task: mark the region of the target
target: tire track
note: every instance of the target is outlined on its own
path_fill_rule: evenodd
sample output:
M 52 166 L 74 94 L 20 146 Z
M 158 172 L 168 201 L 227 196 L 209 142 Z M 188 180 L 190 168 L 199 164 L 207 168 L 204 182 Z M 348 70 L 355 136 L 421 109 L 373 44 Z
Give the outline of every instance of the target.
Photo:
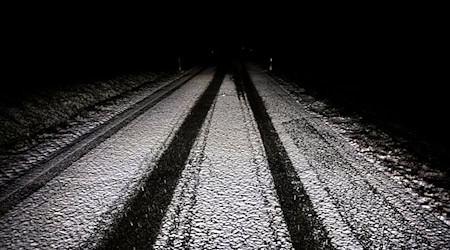
M 273 182 L 264 152 L 264 147 L 258 131 L 256 123 L 245 96 L 238 95 L 235 85 L 227 75 L 220 89 L 213 108 L 204 124 L 195 146 L 191 151 L 190 159 L 186 165 L 164 220 L 155 245 L 156 249 L 292 249 L 288 230 L 283 218 L 283 214 L 277 198 Z
M 190 112 L 198 99 L 205 91 L 213 78 L 215 67 L 209 67 L 205 71 L 162 100 L 79 159 L 40 189 L 35 192 L 0 218 L 0 249 L 67 249 L 92 249 L 97 247 L 109 234 L 110 229 L 125 210 L 130 200 L 134 197 L 153 170 L 160 157 L 172 140 L 176 132 Z
M 166 97 L 177 90 L 187 82 L 200 73 L 204 69 L 195 69 L 190 73 L 183 77 L 158 89 L 151 95 L 145 98 L 126 110 L 125 110 L 109 121 L 93 129 L 87 133 L 82 135 L 70 144 L 59 151 L 47 159 L 32 167 L 27 173 L 16 179 L 11 181 L 8 185 L 0 190 L 0 216 L 5 214 L 11 208 L 43 186 L 88 152 L 94 148 L 149 109 Z
M 235 64 L 234 79 L 240 96 L 244 96 L 244 91 L 248 99 L 252 110 L 257 122 L 258 128 L 261 134 L 269 165 L 274 181 L 280 203 L 290 234 L 293 245 L 295 249 L 333 249 L 331 242 L 324 227 L 318 218 L 298 176 L 297 176 L 285 149 L 284 148 L 267 112 L 263 101 L 256 89 L 248 73 L 242 64 Z
M 432 214 L 414 202 L 415 197 L 403 185 L 381 171 L 373 163 L 369 162 L 341 135 L 327 124 L 322 117 L 308 112 L 280 86 L 260 70 L 249 64 L 252 79 L 265 104 L 285 148 L 312 202 L 318 217 L 322 220 L 334 247 L 341 249 L 402 249 L 406 248 L 417 249 L 448 249 L 448 227 Z
M 100 248 L 107 249 L 118 249 L 151 248 L 157 236 L 165 212 L 172 198 L 175 187 L 187 160 L 191 149 L 212 104 L 221 85 L 225 75 L 224 68 L 219 66 L 209 86 L 197 101 L 190 113 L 185 120 L 176 133 L 171 143 L 158 161 L 153 171 L 144 184 L 141 190 L 129 203 L 127 212 L 120 218 L 119 218 L 107 239 Z

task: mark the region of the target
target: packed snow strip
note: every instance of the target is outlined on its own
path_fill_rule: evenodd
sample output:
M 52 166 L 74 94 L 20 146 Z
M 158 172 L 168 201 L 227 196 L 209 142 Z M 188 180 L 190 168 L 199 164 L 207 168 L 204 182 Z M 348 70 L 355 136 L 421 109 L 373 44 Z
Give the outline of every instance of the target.
M 412 195 L 400 184 L 390 178 L 382 172 L 377 171 L 376 167 L 364 160 L 348 142 L 328 126 L 318 117 L 307 112 L 299 105 L 276 83 L 256 68 L 251 67 L 251 76 L 257 89 L 264 101 L 268 112 L 276 129 L 319 216 L 323 221 L 335 247 L 343 249 L 352 248 L 368 248 L 401 249 L 407 248 L 420 249 L 450 249 L 450 230 L 448 226 L 414 201 Z
M 69 119 L 80 111 L 85 108 L 103 101 L 120 95 L 128 91 L 138 88 L 147 82 L 157 79 L 162 73 L 150 72 L 132 73 L 130 72 L 107 79 L 99 80 L 78 81 L 69 83 L 66 79 L 58 79 L 62 84 L 40 89 L 32 94 L 24 96 L 16 101 L 20 101 L 20 105 L 5 102 L 6 107 L 0 107 L 0 145 L 4 146 L 18 139 L 23 139 L 28 134 L 34 134 L 40 130 L 54 126 Z
M 234 84 L 228 75 L 224 81 L 192 150 L 162 224 L 160 233 L 154 245 L 156 249 L 292 249 L 289 234 L 278 200 L 266 158 L 264 149 L 255 120 L 246 100 L 238 96 Z
M 214 74 L 215 69 L 209 68 L 198 75 L 109 138 L 49 182 L 42 188 L 20 203 L 10 211 L 0 218 L 0 249 L 45 249 L 54 248 L 61 249 L 82 247 L 86 248 L 95 247 L 101 236 L 101 232 L 108 229 L 117 214 L 121 212 L 126 201 L 139 186 L 140 181 L 150 173 L 159 156 L 171 140 L 174 133 L 181 124 L 198 98 L 206 89 Z
M 286 81 L 279 77 L 269 75 L 295 98 L 296 102 L 300 102 L 301 106 L 305 107 L 308 112 L 315 114 L 314 118 L 323 121 L 332 127 L 335 132 L 346 136 L 337 138 L 343 138 L 358 150 L 360 155 L 364 156 L 368 161 L 376 165 L 379 171 L 382 171 L 398 182 L 402 182 L 405 187 L 416 193 L 415 198 L 422 206 L 432 211 L 439 218 L 450 226 L 450 190 L 443 188 L 440 182 L 444 181 L 445 173 L 431 166 L 436 164 L 430 159 L 420 159 L 415 153 L 408 149 L 409 146 L 414 146 L 417 142 L 413 138 L 398 140 L 378 126 L 372 122 L 368 123 L 360 116 L 353 114 L 351 115 L 343 113 L 340 109 L 318 99 L 308 94 L 306 90 L 302 88 L 296 82 Z M 417 147 L 422 148 L 424 145 Z
M 118 115 L 157 91 L 172 82 L 183 77 L 190 72 L 166 77 L 157 78 L 161 81 L 152 81 L 136 86 L 137 89 L 124 93 L 119 96 L 112 96 L 108 102 L 101 102 L 90 109 L 80 113 L 75 117 L 67 119 L 65 128 L 60 127 L 56 127 L 54 133 L 44 132 L 38 135 L 32 140 L 31 145 L 26 145 L 5 151 L 0 153 L 0 189 L 8 186 L 11 181 L 27 173 L 27 171 L 36 165 L 46 160 L 65 147 L 75 142 L 82 136 L 90 132 L 101 125 L 106 123 Z M 128 85 L 123 83 L 122 85 Z

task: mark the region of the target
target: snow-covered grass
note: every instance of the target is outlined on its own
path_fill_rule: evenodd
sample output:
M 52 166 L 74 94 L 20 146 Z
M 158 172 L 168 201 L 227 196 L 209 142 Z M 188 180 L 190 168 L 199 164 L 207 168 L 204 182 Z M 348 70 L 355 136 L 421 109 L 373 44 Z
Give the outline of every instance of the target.
M 0 106 L 0 147 L 7 147 L 12 144 L 21 141 L 25 141 L 40 131 L 54 127 L 54 126 L 63 124 L 70 118 L 75 116 L 87 108 L 136 88 L 147 82 L 156 80 L 159 77 L 176 73 L 174 72 L 157 73 L 153 72 L 141 72 L 139 73 L 129 73 L 120 75 L 107 80 L 85 81 L 69 84 L 61 84 L 51 88 L 41 89 L 23 97 L 13 103 L 4 104 Z

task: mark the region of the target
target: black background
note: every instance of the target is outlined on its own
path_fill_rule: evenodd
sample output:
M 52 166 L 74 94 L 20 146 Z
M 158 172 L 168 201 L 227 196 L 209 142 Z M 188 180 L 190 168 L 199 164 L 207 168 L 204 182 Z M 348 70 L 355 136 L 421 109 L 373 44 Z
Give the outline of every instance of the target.
M 182 58 L 183 67 L 206 62 L 245 55 L 265 65 L 272 56 L 275 70 L 295 76 L 299 81 L 331 98 L 341 99 L 354 105 L 369 110 L 382 120 L 397 122 L 433 140 L 442 142 L 449 138 L 446 120 L 448 101 L 446 86 L 448 82 L 446 62 L 448 58 L 445 22 L 439 6 L 356 6 L 291 6 L 256 3 L 245 5 L 230 2 L 211 6 L 209 2 L 198 6 L 182 6 L 178 3 L 173 3 L 169 6 L 135 6 L 131 8 L 104 6 L 21 6 L 3 18 L 2 68 L 5 72 L 1 87 L 3 96 L 13 96 L 20 92 L 31 92 L 65 82 L 69 83 L 82 79 L 106 78 L 118 73 L 139 70 L 176 70 L 178 57 Z

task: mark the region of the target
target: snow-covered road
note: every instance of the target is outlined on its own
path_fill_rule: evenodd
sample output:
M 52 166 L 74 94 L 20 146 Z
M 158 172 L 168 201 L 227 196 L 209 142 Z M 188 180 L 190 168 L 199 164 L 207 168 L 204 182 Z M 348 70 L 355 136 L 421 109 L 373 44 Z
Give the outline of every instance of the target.
M 292 249 L 290 242 L 288 230 L 283 217 L 265 155 L 264 148 L 252 113 L 244 96 L 238 96 L 235 85 L 227 75 L 224 81 L 213 106 L 204 124 L 200 135 L 197 139 L 163 222 L 160 233 L 155 244 L 155 249 L 207 249 L 212 246 L 216 249 Z
M 248 75 L 244 67 L 236 67 L 234 72 L 208 68 L 82 157 L 40 189 L 11 209 L 0 218 L 0 249 L 126 248 L 185 249 L 445 249 L 450 249 L 450 225 L 419 205 L 410 191 L 370 163 L 346 139 L 317 116 L 308 112 L 277 83 L 255 66 L 247 65 Z
M 174 133 L 185 118 L 199 96 L 205 89 L 212 78 L 214 72 L 214 68 L 209 68 L 194 78 L 168 97 L 163 100 L 84 156 L 75 162 L 63 172 L 16 206 L 0 218 L 0 249 L 59 249 L 95 246 L 102 236 L 104 231 L 110 227 L 115 216 L 122 211 L 125 203 L 139 186 L 141 181 L 151 171 L 156 161 L 172 138 Z
M 375 165 L 364 159 L 351 144 L 318 117 L 308 112 L 274 81 L 257 68 L 250 67 L 250 75 L 256 88 L 263 100 L 276 130 L 303 185 L 309 197 L 318 216 L 323 223 L 334 247 L 344 249 L 450 249 L 450 226 L 429 211 L 420 206 L 413 193 L 378 169 Z

